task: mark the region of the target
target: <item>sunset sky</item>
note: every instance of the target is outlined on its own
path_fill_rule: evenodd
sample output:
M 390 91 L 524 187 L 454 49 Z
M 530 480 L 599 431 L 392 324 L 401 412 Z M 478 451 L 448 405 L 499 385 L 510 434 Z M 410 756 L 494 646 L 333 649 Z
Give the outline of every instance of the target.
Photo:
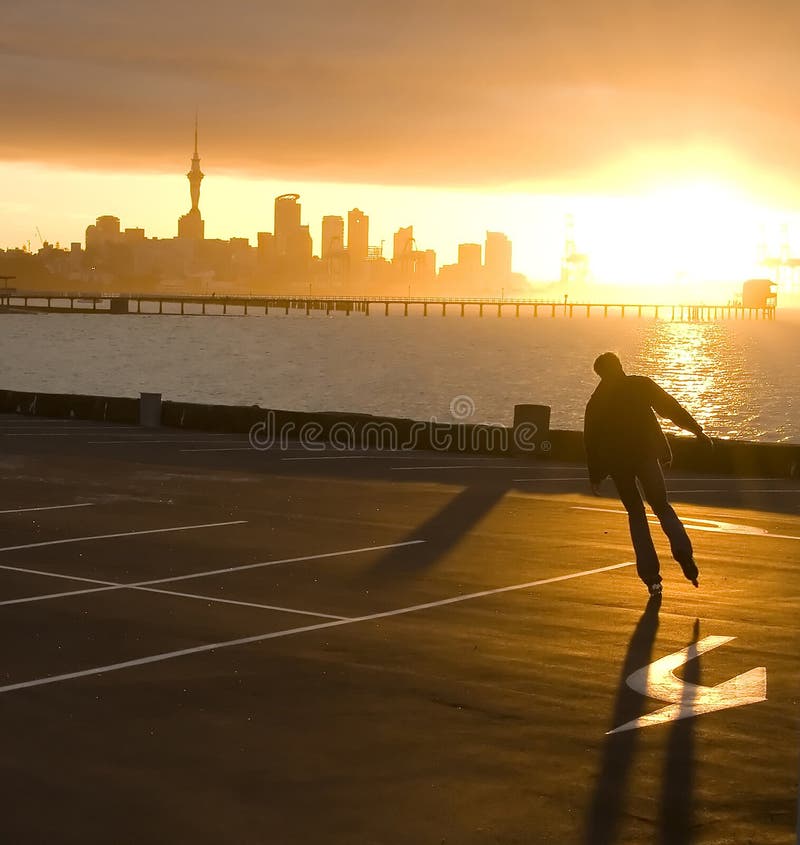
M 0 136 L 0 247 L 38 242 L 36 228 L 50 241 L 83 240 L 84 227 L 101 213 L 116 214 L 125 226 L 144 226 L 150 235 L 174 236 L 177 217 L 189 207 L 187 182 L 195 108 L 201 113 L 202 205 L 207 237 L 249 236 L 272 228 L 272 197 L 288 190 L 300 192 L 304 219 L 318 240 L 320 216 L 359 206 L 371 216 L 373 244 L 389 238 L 397 227 L 414 223 L 418 246 L 436 248 L 441 262 L 453 261 L 458 241 L 482 240 L 486 228 L 506 231 L 514 240 L 515 269 L 540 279 L 557 276 L 567 211 L 575 214 L 578 246 L 589 253 L 597 280 L 634 282 L 646 269 L 655 284 L 685 277 L 735 279 L 751 274 L 760 225 L 776 250 L 783 221 L 796 228 L 800 203 L 798 102 L 800 6 L 795 2 L 729 0 L 673 2 L 409 2 L 394 4 L 296 1 L 283 7 L 243 0 L 110 4 L 96 0 L 32 0 L 4 8 L 0 47 L 3 126 Z

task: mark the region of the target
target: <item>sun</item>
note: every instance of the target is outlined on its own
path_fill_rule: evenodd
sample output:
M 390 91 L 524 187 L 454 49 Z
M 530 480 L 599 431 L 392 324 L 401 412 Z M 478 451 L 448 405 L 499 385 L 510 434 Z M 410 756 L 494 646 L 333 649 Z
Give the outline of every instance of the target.
M 586 221 L 585 232 L 594 273 L 605 282 L 637 289 L 645 300 L 700 302 L 724 302 L 741 288 L 741 283 L 756 272 L 759 228 L 769 213 L 734 185 L 708 179 L 698 179 L 670 184 L 633 196 L 597 198 L 586 207 L 591 219 Z

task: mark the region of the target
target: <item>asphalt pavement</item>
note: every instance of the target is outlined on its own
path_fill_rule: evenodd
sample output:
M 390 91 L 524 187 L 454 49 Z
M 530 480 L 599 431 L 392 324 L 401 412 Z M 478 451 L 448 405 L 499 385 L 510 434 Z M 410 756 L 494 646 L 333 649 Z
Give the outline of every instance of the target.
M 241 436 L 0 415 L 0 622 L 5 646 L 0 664 L 3 840 L 12 843 L 236 843 L 376 845 L 487 845 L 491 843 L 793 843 L 797 838 L 800 486 L 796 480 L 670 475 L 667 485 L 695 543 L 701 588 L 685 582 L 657 525 L 653 526 L 664 575 L 664 600 L 655 607 L 635 575 L 625 515 L 609 487 L 604 498 L 590 496 L 584 467 L 548 461 L 420 452 L 253 450 Z

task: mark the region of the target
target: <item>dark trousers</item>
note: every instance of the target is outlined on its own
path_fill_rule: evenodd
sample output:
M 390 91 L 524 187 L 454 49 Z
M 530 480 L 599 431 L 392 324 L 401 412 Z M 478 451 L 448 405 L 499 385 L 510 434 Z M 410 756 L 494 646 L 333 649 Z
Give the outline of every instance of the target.
M 645 497 L 657 518 L 670 543 L 672 556 L 678 562 L 687 561 L 693 557 L 692 544 L 681 521 L 668 501 L 664 478 L 660 463 L 653 458 L 632 470 L 616 471 L 611 474 L 621 500 L 628 514 L 630 531 L 636 558 L 637 572 L 644 583 L 648 585 L 661 581 L 659 561 L 650 532 L 645 508 L 637 483 L 638 479 Z

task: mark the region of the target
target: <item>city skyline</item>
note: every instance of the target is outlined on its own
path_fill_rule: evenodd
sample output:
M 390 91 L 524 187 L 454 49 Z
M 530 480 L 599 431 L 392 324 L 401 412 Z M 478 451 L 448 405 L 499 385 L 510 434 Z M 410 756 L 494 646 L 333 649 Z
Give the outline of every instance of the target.
M 587 212 L 579 220 L 578 231 L 581 245 L 589 245 L 588 251 L 592 260 L 593 281 L 600 285 L 616 281 L 603 271 L 603 250 L 592 249 L 593 243 L 591 219 L 599 202 L 599 198 L 559 198 L 552 211 L 536 206 L 536 198 L 516 197 L 517 203 L 528 201 L 532 226 L 528 231 L 533 233 L 529 241 L 524 238 L 524 224 L 522 228 L 523 238 L 515 243 L 515 259 L 521 253 L 523 266 L 527 266 L 529 272 L 522 271 L 534 283 L 551 283 L 558 279 L 564 256 L 564 239 L 571 236 L 565 232 L 565 220 L 572 215 L 570 209 L 584 205 Z M 791 214 L 772 212 L 762 208 L 757 218 L 752 212 L 745 222 L 748 228 L 733 239 L 740 250 L 740 258 L 737 262 L 740 271 L 733 275 L 721 275 L 721 281 L 739 282 L 743 276 L 752 274 L 740 272 L 742 267 L 755 265 L 755 257 L 759 249 L 775 254 L 786 248 L 787 234 L 786 219 L 797 222 Z M 440 193 L 434 206 L 435 212 L 433 216 L 440 220 L 443 211 L 455 212 L 450 216 L 456 221 L 461 211 L 467 235 L 463 237 L 455 230 L 455 224 L 451 224 L 448 242 L 443 242 L 441 230 L 438 237 L 422 238 L 432 243 L 441 265 L 456 263 L 460 244 L 482 240 L 486 232 L 501 228 L 493 225 L 488 213 L 483 219 L 482 234 L 472 218 L 466 220 L 473 209 L 472 204 L 455 202 L 456 197 Z M 315 254 L 319 255 L 322 239 L 320 230 L 323 218 L 342 215 L 330 214 L 330 206 L 337 202 L 341 207 L 341 199 L 334 196 L 333 189 L 347 190 L 355 187 L 354 193 L 362 194 L 372 192 L 377 198 L 389 190 L 378 186 L 329 186 L 310 185 L 303 201 L 318 213 L 322 209 L 326 209 L 311 226 Z M 735 209 L 738 201 L 741 209 L 752 211 L 735 192 L 723 186 L 700 183 L 696 185 L 683 186 L 690 195 L 693 189 L 702 201 L 704 191 L 718 204 L 722 202 Z M 494 218 L 512 222 L 507 228 L 520 230 L 512 213 L 509 217 L 509 208 L 516 204 L 510 197 L 494 197 L 487 203 L 485 193 L 477 197 L 481 208 L 489 209 Z M 417 201 L 422 212 L 421 216 L 424 222 L 426 209 L 430 213 L 430 192 L 402 189 L 405 196 L 405 217 L 418 213 Z M 393 238 L 396 230 L 378 216 L 372 214 L 373 227 L 378 228 L 379 241 L 390 242 L 388 235 Z M 197 145 L 197 138 L 195 133 L 195 146 L 189 173 L 190 181 L 195 170 L 199 175 L 191 189 L 192 197 L 199 192 L 199 186 L 204 174 L 200 172 Z M 149 226 L 140 226 L 136 220 L 126 220 L 124 213 L 114 214 L 133 226 L 146 229 L 151 237 L 174 237 L 174 231 L 170 233 L 163 224 L 154 231 Z M 264 225 L 257 226 L 257 231 L 252 235 L 253 226 L 251 223 L 249 232 L 231 231 L 224 233 L 230 238 L 245 238 L 252 244 L 257 244 L 259 231 L 263 231 Z M 224 174 L 213 174 L 214 178 L 203 186 L 204 196 L 210 192 L 210 203 L 216 202 L 214 182 L 230 180 L 230 175 Z M 539 268 L 539 272 L 530 272 L 531 266 L 529 261 L 531 241 L 540 249 L 538 266 L 535 262 L 533 268 Z M 672 213 L 677 216 L 681 210 L 675 206 L 682 201 L 681 193 L 682 187 L 678 185 L 668 203 L 672 205 Z M 176 176 L 159 178 L 159 184 L 169 183 L 169 193 L 175 194 L 175 187 L 181 183 Z M 674 270 L 671 274 L 661 276 L 662 285 L 682 276 L 690 282 L 689 274 Z M 44 237 L 38 224 L 33 227 L 37 238 L 51 242 L 60 241 L 45 230 Z M 192 215 L 200 213 L 194 209 L 195 202 L 192 198 L 192 207 L 180 218 L 186 222 L 192 219 Z M 118 205 L 126 206 L 125 197 L 121 195 L 116 197 Z M 619 280 L 621 284 L 636 282 L 634 278 L 625 279 L 624 275 Z M 153 192 L 148 190 L 148 206 L 153 207 Z M 251 187 L 256 189 L 266 183 L 252 182 Z M 36 245 L 35 240 L 29 236 L 26 240 L 31 243 L 32 250 Z M 220 217 L 211 205 L 211 218 Z M 165 217 L 172 218 L 174 227 L 174 215 L 167 209 Z M 417 227 L 417 235 L 424 230 L 424 224 Z M 166 209 L 166 203 L 156 203 L 162 210 Z M 318 192 L 327 195 L 327 199 L 319 199 Z M 625 199 L 616 198 L 620 206 L 624 205 Z M 201 231 L 205 221 L 198 218 Z M 375 227 L 375 222 L 383 223 L 382 228 Z M 7 249 L 21 244 L 6 244 Z M 75 241 L 75 237 L 63 240 L 67 242 Z M 265 205 L 264 199 L 259 198 L 259 204 Z M 187 186 L 183 183 L 184 196 Z M 460 192 L 461 200 L 466 195 Z M 313 212 L 307 212 L 310 219 Z M 618 218 L 623 221 L 625 214 Z M 263 213 L 259 219 L 265 220 Z M 215 237 L 213 233 L 206 237 Z M 635 220 L 636 214 L 630 216 Z M 314 228 L 318 231 L 315 237 Z M 621 229 L 626 225 L 622 222 Z M 468 213 L 464 214 L 466 206 Z M 540 271 L 544 266 L 545 272 Z
M 194 145 L 188 172 L 189 210 L 177 216 L 177 232 L 166 238 L 149 236 L 144 226 L 130 226 L 116 214 L 103 213 L 85 228 L 85 239 L 70 242 L 68 249 L 45 240 L 37 226 L 41 247 L 34 252 L 30 246 L 0 252 L 0 268 L 11 278 L 21 278 L 25 286 L 57 285 L 65 288 L 173 291 L 176 286 L 199 293 L 236 290 L 257 291 L 265 294 L 311 292 L 357 295 L 410 293 L 433 295 L 492 296 L 505 291 L 522 296 L 530 289 L 526 278 L 512 269 L 512 243 L 504 233 L 485 231 L 485 244 L 460 243 L 457 262 L 438 268 L 436 252 L 417 243 L 412 223 L 394 231 L 390 253 L 380 244 L 370 243 L 370 216 L 358 208 L 348 210 L 346 228 L 344 215 L 323 215 L 316 251 L 309 223 L 305 224 L 298 192 L 282 193 L 274 198 L 271 231 L 258 230 L 255 248 L 248 237 L 236 236 L 227 239 L 207 238 L 201 203 L 201 188 L 205 175 L 201 167 L 198 120 L 195 116 Z M 571 282 L 570 291 L 578 292 L 576 283 L 586 282 L 585 276 L 562 274 L 561 282 Z
M 295 286 L 322 282 L 335 291 L 362 286 L 365 292 L 400 285 L 432 293 L 447 286 L 452 293 L 490 294 L 497 288 L 517 286 L 524 292 L 528 279 L 513 272 L 512 243 L 504 233 L 485 231 L 485 244 L 459 242 L 457 262 L 439 267 L 435 250 L 417 244 L 413 224 L 399 227 L 393 234 L 391 254 L 384 252 L 384 239 L 378 244 L 370 243 L 370 216 L 357 207 L 349 210 L 346 216 L 329 214 L 322 216 L 319 240 L 312 238 L 311 225 L 303 222 L 300 194 L 291 192 L 274 197 L 272 231 L 258 231 L 254 251 L 248 237 L 236 236 L 226 241 L 205 238 L 205 224 L 200 207 L 202 179 L 199 150 L 199 122 L 195 116 L 194 147 L 187 178 L 189 185 L 190 209 L 177 219 L 177 236 L 166 239 L 148 236 L 144 227 L 123 226 L 119 216 L 104 213 L 86 228 L 85 241 L 70 244 L 69 258 L 59 258 L 59 247 L 44 241 L 38 255 L 47 254 L 49 271 L 67 275 L 67 279 L 96 282 L 100 277 L 108 284 L 125 279 L 169 284 L 182 279 L 191 282 L 213 270 L 215 283 L 247 282 L 268 289 L 276 285 Z M 562 273 L 561 282 L 586 282 L 586 273 L 569 279 Z M 124 268 L 126 262 L 131 268 L 127 273 Z

